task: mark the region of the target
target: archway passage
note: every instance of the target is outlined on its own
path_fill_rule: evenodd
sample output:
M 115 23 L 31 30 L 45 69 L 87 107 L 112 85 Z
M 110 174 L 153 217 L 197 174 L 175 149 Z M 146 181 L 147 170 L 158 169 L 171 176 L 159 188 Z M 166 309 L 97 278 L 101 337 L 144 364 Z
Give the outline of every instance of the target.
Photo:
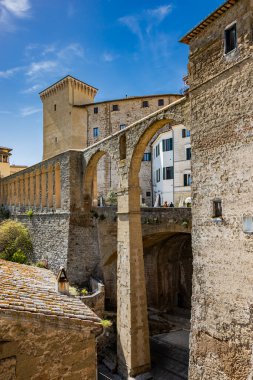
M 176 233 L 151 246 L 148 244 L 150 237 L 144 238 L 144 256 L 147 291 L 148 306 L 156 308 L 161 311 L 171 313 L 185 312 L 186 315 L 190 316 L 192 287 L 192 260 L 191 235 L 187 233 Z M 154 242 L 154 237 L 151 238 Z
M 152 366 L 151 373 L 155 378 L 172 378 L 181 380 L 187 377 L 189 353 L 189 338 L 191 307 L 192 279 L 192 261 L 191 234 L 182 232 L 166 232 L 160 233 L 155 233 L 143 236 L 144 259 L 145 277 L 146 283 L 148 316 Z M 116 298 L 116 282 L 117 252 L 111 251 L 111 255 L 105 260 L 103 268 L 106 294 L 106 310 L 111 315 L 117 311 Z M 113 348 L 111 340 L 106 347 L 107 353 L 112 354 Z M 175 372 L 181 372 L 182 377 L 176 377 Z
M 191 237 L 190 233 L 177 233 L 161 240 L 150 246 L 150 238 L 144 240 L 144 252 L 145 272 L 147 291 L 147 295 L 151 356 L 152 368 L 151 372 L 154 378 L 172 378 L 176 380 L 187 379 L 189 356 L 189 340 L 191 309 L 192 281 L 193 262 L 192 258 Z

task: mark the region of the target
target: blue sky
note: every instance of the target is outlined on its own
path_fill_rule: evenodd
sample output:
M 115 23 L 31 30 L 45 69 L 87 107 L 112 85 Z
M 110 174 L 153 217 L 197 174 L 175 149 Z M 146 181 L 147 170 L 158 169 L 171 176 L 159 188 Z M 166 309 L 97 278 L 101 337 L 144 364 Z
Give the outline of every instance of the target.
M 38 93 L 65 75 L 70 74 L 99 89 L 96 101 L 135 95 L 177 92 L 183 87 L 182 77 L 186 74 L 188 47 L 177 42 L 181 37 L 221 4 L 222 0 L 126 0 L 0 0 L 0 145 L 13 148 L 12 163 L 31 165 L 42 160 L 42 105 Z

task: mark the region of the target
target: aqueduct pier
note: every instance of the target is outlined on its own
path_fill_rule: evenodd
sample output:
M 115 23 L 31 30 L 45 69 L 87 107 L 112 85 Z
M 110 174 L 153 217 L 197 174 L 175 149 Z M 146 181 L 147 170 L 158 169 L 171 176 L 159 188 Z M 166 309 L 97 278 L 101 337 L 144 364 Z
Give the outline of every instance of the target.
M 39 259 L 47 252 L 50 267 L 57 269 L 63 264 L 67 267 L 70 279 L 80 283 L 86 281 L 90 274 L 100 275 L 101 262 L 106 266 L 113 258 L 113 254 L 117 253 L 117 307 L 118 355 L 119 371 L 127 377 L 135 376 L 150 369 L 149 334 L 147 312 L 147 301 L 143 252 L 146 245 L 151 245 L 177 233 L 190 233 L 191 218 L 189 210 L 174 209 L 170 210 L 140 210 L 140 201 L 139 173 L 142 159 L 147 144 L 160 128 L 168 124 L 173 126 L 183 124 L 189 129 L 187 118 L 189 105 L 186 98 L 182 98 L 105 139 L 81 151 L 68 151 L 44 161 L 25 170 L 1 180 L 0 191 L 1 203 L 9 208 L 13 215 L 26 220 L 25 210 L 32 209 L 34 214 L 29 221 L 33 236 L 37 236 L 37 248 L 35 253 Z M 96 203 L 96 183 L 97 165 L 103 154 L 109 154 L 117 165 L 118 182 L 117 235 L 114 242 L 116 249 L 104 249 L 108 256 L 112 253 L 112 257 L 104 256 L 101 261 L 100 250 L 103 244 L 99 248 L 98 230 L 95 226 L 97 217 L 102 222 L 103 217 L 93 208 Z

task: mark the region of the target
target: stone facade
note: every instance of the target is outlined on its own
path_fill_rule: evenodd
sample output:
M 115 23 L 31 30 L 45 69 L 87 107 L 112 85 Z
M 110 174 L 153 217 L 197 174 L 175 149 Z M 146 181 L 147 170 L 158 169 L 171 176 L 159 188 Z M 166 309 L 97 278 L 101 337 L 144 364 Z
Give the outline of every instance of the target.
M 44 160 L 70 149 L 83 149 L 120 130 L 140 119 L 182 97 L 181 95 L 173 94 L 167 94 L 132 97 L 102 102 L 94 103 L 94 97 L 97 91 L 96 89 L 70 76 L 68 76 L 40 93 L 43 104 L 43 158 Z M 111 159 L 109 155 L 105 155 L 99 162 L 96 189 L 98 199 L 101 195 L 105 201 L 107 195 L 110 190 L 117 191 L 117 165 Z M 152 205 L 152 201 L 151 194 L 152 190 L 151 181 L 151 161 L 143 162 L 140 173 L 142 193 L 142 202 L 150 206 Z M 150 152 L 150 147 L 147 146 L 146 152 Z
M 193 183 L 192 187 L 193 203 L 193 224 L 192 239 L 194 259 L 190 365 L 189 378 L 193 380 L 202 379 L 239 380 L 252 378 L 253 369 L 252 362 L 252 283 L 251 279 L 252 257 L 252 235 L 244 232 L 243 217 L 248 214 L 252 219 L 253 211 L 252 200 L 252 161 L 253 141 L 252 137 L 253 123 L 253 99 L 252 95 L 253 81 L 253 43 L 252 34 L 253 4 L 252 0 L 241 0 L 237 1 L 227 1 L 225 7 L 221 8 L 220 15 L 216 13 L 204 26 L 187 37 L 190 47 L 188 83 L 190 87 L 191 114 L 192 164 Z M 225 55 L 225 32 L 236 22 L 237 41 L 235 48 Z M 213 201 L 221 200 L 222 214 L 215 219 Z
M 93 102 L 94 97 L 97 91 L 94 87 L 90 86 L 85 83 L 70 76 L 67 76 L 60 81 L 54 84 L 40 93 L 40 96 L 43 103 L 43 161 L 65 151 L 72 149 L 83 149 L 87 144 L 87 117 L 86 117 L 87 112 L 75 106 L 85 103 Z

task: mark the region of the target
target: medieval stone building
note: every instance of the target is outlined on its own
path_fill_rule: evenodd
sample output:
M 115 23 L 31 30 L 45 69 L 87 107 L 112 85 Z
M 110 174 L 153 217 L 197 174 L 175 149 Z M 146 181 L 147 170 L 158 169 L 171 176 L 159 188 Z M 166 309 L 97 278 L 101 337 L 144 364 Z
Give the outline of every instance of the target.
M 43 103 L 43 158 L 44 160 L 70 149 L 83 149 L 98 142 L 107 137 L 125 128 L 140 119 L 182 97 L 180 94 L 168 94 L 128 97 L 120 99 L 98 102 L 94 102 L 94 98 L 97 92 L 97 89 L 71 76 L 68 76 L 49 87 L 39 94 Z M 99 162 L 97 179 L 97 183 L 94 183 L 97 201 L 102 197 L 104 202 L 109 190 L 117 191 L 117 170 L 116 163 L 111 159 L 109 155 L 105 155 Z M 142 194 L 141 203 L 151 206 L 152 202 L 151 165 L 151 149 L 148 145 L 143 160 L 140 175 Z M 169 130 L 169 125 L 165 129 Z
M 185 95 L 135 122 L 120 128 L 121 119 L 116 121 L 118 130 L 88 146 L 89 137 L 84 137 L 79 146 L 64 146 L 66 141 L 80 141 L 72 131 L 72 117 L 80 120 L 80 129 L 85 119 L 80 116 L 84 107 L 75 89 L 82 85 L 77 82 L 72 88 L 68 83 L 72 78 L 65 78 L 64 90 L 52 88 L 41 94 L 52 106 L 44 120 L 53 125 L 59 105 L 51 101 L 50 96 L 59 96 L 59 91 L 66 91 L 66 103 L 73 96 L 79 99 L 76 107 L 64 107 L 62 115 L 69 120 L 69 127 L 64 130 L 64 139 L 50 128 L 45 128 L 46 138 L 51 138 L 50 148 L 43 162 L 2 180 L 0 184 L 1 203 L 5 204 L 15 217 L 26 222 L 33 234 L 38 259 L 46 256 L 51 266 L 66 266 L 73 281 L 86 282 L 93 273 L 104 276 L 106 289 L 112 285 L 117 274 L 117 286 L 111 286 L 117 296 L 118 369 L 125 379 L 149 371 L 150 360 L 147 300 L 155 304 L 159 297 L 168 299 L 167 306 L 192 306 L 189 380 L 234 380 L 251 379 L 253 374 L 252 355 L 252 249 L 253 225 L 252 182 L 253 178 L 251 157 L 253 149 L 252 131 L 253 125 L 253 67 L 252 63 L 253 47 L 252 23 L 253 17 L 253 0 L 228 0 L 185 36 L 181 41 L 190 46 L 188 84 L 190 89 Z M 143 156 L 150 142 L 168 124 L 172 127 L 182 125 L 191 132 L 192 162 L 192 221 L 187 209 L 140 210 L 141 182 L 139 178 Z M 116 216 L 112 211 L 94 208 L 97 200 L 97 175 L 100 160 L 109 154 L 117 169 L 118 207 Z M 87 98 L 92 116 L 96 117 L 92 103 L 96 89 L 84 84 Z M 157 293 L 149 294 L 150 281 L 145 280 L 145 271 L 149 273 L 158 273 L 154 282 Z M 58 137 L 63 148 L 70 149 L 53 157 L 53 144 L 58 144 Z M 27 219 L 25 211 L 29 206 L 34 209 L 34 220 Z M 172 244 L 183 249 L 179 255 L 170 251 Z M 189 249 L 190 231 L 192 235 L 193 260 Z M 158 260 L 154 264 L 152 252 L 156 253 Z M 169 288 L 175 288 L 176 292 L 164 293 Z M 156 242 L 164 246 L 156 250 Z M 193 264 L 193 278 L 191 272 L 189 262 Z M 161 272 L 163 281 L 159 283 Z

